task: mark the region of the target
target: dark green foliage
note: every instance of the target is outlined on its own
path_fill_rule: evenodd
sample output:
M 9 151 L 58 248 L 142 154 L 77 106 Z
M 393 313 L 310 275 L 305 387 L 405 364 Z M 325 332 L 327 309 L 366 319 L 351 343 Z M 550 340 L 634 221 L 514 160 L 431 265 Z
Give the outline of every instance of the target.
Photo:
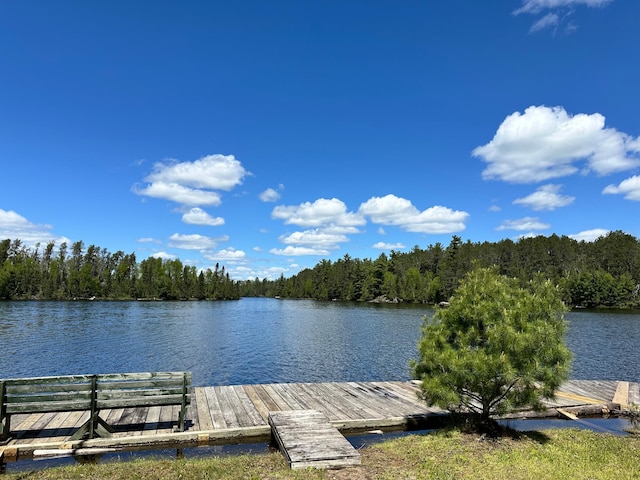
M 451 299 L 448 307 L 439 309 L 431 321 L 426 319 L 419 345 L 419 358 L 412 366 L 415 377 L 422 380 L 422 393 L 428 404 L 454 411 L 474 412 L 486 422 L 492 414 L 500 414 L 522 407 L 541 408 L 540 399 L 553 396 L 560 384 L 568 378 L 570 353 L 564 342 L 566 326 L 562 316 L 564 309 L 558 290 L 550 282 L 537 277 L 524 288 L 520 287 L 517 280 L 498 275 L 496 267 L 476 269 L 468 273 Z
M 632 236 L 616 230 L 592 242 L 579 242 L 566 236 L 555 235 L 521 239 L 516 242 L 507 239 L 494 243 L 472 243 L 454 235 L 448 247 L 437 243 L 421 250 L 417 245 L 409 253 L 391 251 L 389 255 L 382 254 L 376 259 L 355 259 L 347 255 L 336 261 L 322 260 L 312 269 L 306 269 L 291 278 L 282 277 L 276 281 L 260 280 L 241 282 L 242 296 L 274 296 L 328 300 L 371 301 L 377 299 L 416 303 L 437 304 L 448 299 L 475 262 L 485 267 L 496 265 L 500 274 L 517 278 L 522 286 L 539 273 L 561 288 L 563 301 L 570 307 L 613 307 L 640 308 L 640 242 Z
M 57 249 L 52 241 L 40 252 L 40 244 L 31 249 L 24 247 L 20 240 L 5 240 L 0 242 L 0 299 L 132 299 L 136 298 L 176 300 L 193 299 L 205 300 L 238 299 L 240 295 L 238 283 L 230 279 L 227 273 L 216 264 L 215 270 L 198 271 L 195 266 L 184 266 L 180 260 L 165 260 L 150 257 L 138 263 L 134 253 L 129 254 L 119 251 L 113 254 L 94 245 L 85 248 L 82 241 L 72 243 L 70 256 L 67 245 L 63 243 Z

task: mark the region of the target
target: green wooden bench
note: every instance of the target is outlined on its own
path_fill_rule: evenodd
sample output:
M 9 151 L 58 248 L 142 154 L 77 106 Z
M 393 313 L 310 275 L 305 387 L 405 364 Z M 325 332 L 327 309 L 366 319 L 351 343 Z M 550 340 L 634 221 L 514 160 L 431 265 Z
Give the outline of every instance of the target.
M 180 409 L 177 430 L 184 431 L 186 410 L 191 398 L 191 372 L 149 372 L 147 373 L 133 373 L 59 376 L 9 379 L 0 379 L 0 394 L 2 402 L 0 406 L 0 441 L 8 441 L 11 428 L 11 416 L 17 414 L 45 413 L 75 411 L 90 411 L 89 419 L 72 435 L 71 440 L 109 436 L 115 431 L 99 415 L 100 410 L 119 408 L 126 408 L 179 405 Z

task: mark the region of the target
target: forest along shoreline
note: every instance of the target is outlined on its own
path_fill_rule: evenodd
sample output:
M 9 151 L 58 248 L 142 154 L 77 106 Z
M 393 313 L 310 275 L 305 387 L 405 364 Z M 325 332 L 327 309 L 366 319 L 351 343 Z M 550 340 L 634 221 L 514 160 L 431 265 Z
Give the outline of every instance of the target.
M 212 268 L 200 269 L 176 259 L 148 258 L 138 262 L 135 253 L 114 252 L 79 241 L 70 244 L 28 245 L 20 239 L 0 240 L 0 299 L 11 300 L 45 299 L 50 300 L 94 299 L 145 300 L 231 300 L 247 297 L 299 298 L 320 300 L 381 301 L 437 305 L 448 300 L 464 275 L 476 265 L 483 267 L 497 265 L 499 274 L 527 282 L 540 274 L 557 285 L 567 306 L 574 308 L 640 308 L 640 239 L 620 231 L 612 231 L 592 242 L 578 241 L 570 237 L 557 235 L 474 243 L 454 235 L 448 246 L 436 243 L 423 248 L 416 246 L 409 252 L 382 253 L 375 260 L 353 258 L 347 254 L 335 261 L 325 260 L 290 277 L 274 279 L 233 280 L 225 266 L 217 263 Z

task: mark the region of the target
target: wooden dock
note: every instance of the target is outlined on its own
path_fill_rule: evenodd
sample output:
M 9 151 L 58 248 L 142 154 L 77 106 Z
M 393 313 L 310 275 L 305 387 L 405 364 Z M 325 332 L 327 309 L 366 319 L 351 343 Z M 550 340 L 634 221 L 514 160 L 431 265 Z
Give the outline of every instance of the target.
M 269 441 L 272 431 L 269 421 L 270 413 L 283 411 L 314 410 L 323 414 L 334 427 L 343 433 L 372 430 L 432 428 L 440 425 L 447 412 L 427 406 L 417 398 L 418 386 L 411 382 L 328 382 L 219 386 L 194 388 L 192 402 L 187 411 L 187 427 L 185 432 L 173 432 L 177 411 L 175 406 L 104 410 L 100 414 L 116 430 L 112 437 L 78 441 L 69 440 L 75 430 L 87 420 L 88 412 L 76 412 L 15 415 L 12 419 L 12 439 L 5 445 L 0 445 L 0 461 L 9 461 L 51 449 L 70 451 L 97 449 L 112 449 L 127 450 L 168 446 L 179 448 L 201 444 L 226 444 Z M 571 380 L 562 386 L 554 402 L 548 402 L 548 416 L 557 416 L 557 407 L 566 410 L 589 407 L 596 413 L 615 404 L 640 404 L 639 383 Z
M 294 410 L 269 413 L 269 422 L 275 439 L 282 452 L 292 469 L 317 468 L 330 468 L 356 466 L 361 464 L 360 455 L 341 433 L 330 423 L 325 415 L 315 410 Z

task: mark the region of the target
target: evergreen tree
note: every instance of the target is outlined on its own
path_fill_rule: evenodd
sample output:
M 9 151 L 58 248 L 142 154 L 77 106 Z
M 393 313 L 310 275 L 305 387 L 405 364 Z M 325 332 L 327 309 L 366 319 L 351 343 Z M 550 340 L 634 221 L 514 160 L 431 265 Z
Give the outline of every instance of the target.
M 570 365 L 570 353 L 564 342 L 565 324 L 563 317 L 564 308 L 558 290 L 549 282 L 536 277 L 526 288 L 519 287 L 516 280 L 499 275 L 496 268 L 478 268 L 468 273 L 450 301 L 449 306 L 438 310 L 432 320 L 426 320 L 419 346 L 419 360 L 411 363 L 415 377 L 422 380 L 422 395 L 429 405 L 437 405 L 448 410 L 470 412 L 480 417 L 482 424 L 488 424 L 491 415 L 504 413 L 519 407 L 542 408 L 541 398 L 551 398 L 558 387 L 568 377 Z

